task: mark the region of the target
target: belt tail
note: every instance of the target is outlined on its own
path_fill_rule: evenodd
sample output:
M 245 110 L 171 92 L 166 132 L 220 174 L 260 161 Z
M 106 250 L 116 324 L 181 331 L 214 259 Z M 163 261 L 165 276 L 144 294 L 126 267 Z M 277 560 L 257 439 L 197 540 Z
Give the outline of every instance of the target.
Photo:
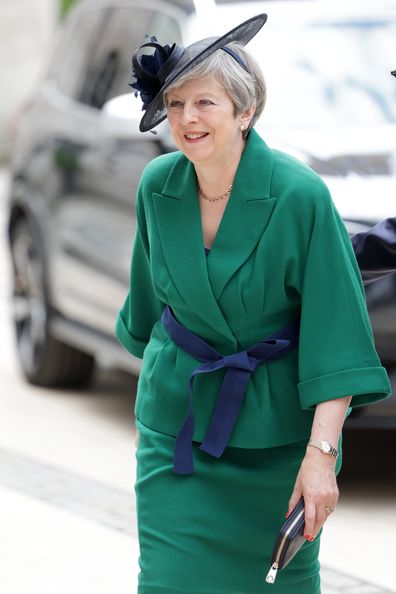
M 239 414 L 245 395 L 251 371 L 240 369 L 228 368 L 223 381 L 221 389 L 212 418 L 204 439 L 200 447 L 201 450 L 217 458 L 221 457 L 228 443 Z
M 173 469 L 176 474 L 186 475 L 194 473 L 192 441 L 194 432 L 194 420 L 192 410 L 191 408 L 176 438 L 174 454 L 174 464 Z

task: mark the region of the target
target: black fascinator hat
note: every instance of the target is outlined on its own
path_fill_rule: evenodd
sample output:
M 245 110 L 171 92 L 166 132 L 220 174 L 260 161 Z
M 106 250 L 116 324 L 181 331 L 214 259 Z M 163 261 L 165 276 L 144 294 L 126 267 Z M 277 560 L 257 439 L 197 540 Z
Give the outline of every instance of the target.
M 175 42 L 172 46 L 159 44 L 154 36 L 149 41 L 140 46 L 134 53 L 132 59 L 132 72 L 135 80 L 130 86 L 134 89 L 136 94 L 140 93 L 143 104 L 144 114 L 140 123 L 140 131 L 145 132 L 151 130 L 166 118 L 166 109 L 163 99 L 163 93 L 167 88 L 188 71 L 199 64 L 218 49 L 224 49 L 244 67 L 242 60 L 233 52 L 224 47 L 230 43 L 236 41 L 244 46 L 255 36 L 265 23 L 267 19 L 267 14 L 260 14 L 247 20 L 220 37 L 212 37 L 200 40 L 185 48 Z M 148 54 L 146 48 L 151 48 L 155 51 Z

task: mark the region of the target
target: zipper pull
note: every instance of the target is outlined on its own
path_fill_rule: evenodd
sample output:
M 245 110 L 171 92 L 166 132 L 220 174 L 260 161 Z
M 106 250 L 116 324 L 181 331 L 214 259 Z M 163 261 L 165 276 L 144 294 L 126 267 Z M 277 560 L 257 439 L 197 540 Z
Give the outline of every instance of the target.
M 278 563 L 275 562 L 271 567 L 266 577 L 266 582 L 268 583 L 272 583 L 275 581 L 278 570 Z

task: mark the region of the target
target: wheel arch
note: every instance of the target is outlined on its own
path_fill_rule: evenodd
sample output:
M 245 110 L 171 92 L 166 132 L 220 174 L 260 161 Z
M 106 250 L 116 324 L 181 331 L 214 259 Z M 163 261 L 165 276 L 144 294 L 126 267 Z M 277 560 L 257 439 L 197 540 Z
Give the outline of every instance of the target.
M 45 201 L 43 197 L 27 188 L 25 184 L 18 182 L 11 190 L 8 222 L 7 227 L 8 244 L 10 249 L 13 231 L 18 223 L 23 221 L 27 223 L 31 231 L 42 259 L 44 279 L 45 286 L 50 307 L 53 300 L 53 295 L 50 270 L 51 270 L 50 229 Z
M 48 236 L 47 214 L 39 215 L 39 209 L 31 208 L 31 201 L 27 202 L 26 196 L 14 197 L 10 206 L 7 227 L 10 251 L 12 255 L 16 242 L 20 242 L 23 237 L 27 238 L 28 248 L 24 254 L 27 259 L 40 259 L 40 265 L 35 271 L 40 276 L 42 301 L 36 292 L 33 297 L 26 285 L 13 296 L 16 300 L 23 300 L 27 305 L 20 316 L 13 319 L 17 333 L 17 352 L 23 374 L 29 383 L 46 387 L 81 387 L 87 385 L 93 374 L 95 367 L 95 358 L 90 354 L 64 342 L 52 333 L 49 321 L 56 313 L 48 292 L 50 244 Z M 18 272 L 19 257 L 12 262 Z M 32 282 L 35 290 L 40 283 Z

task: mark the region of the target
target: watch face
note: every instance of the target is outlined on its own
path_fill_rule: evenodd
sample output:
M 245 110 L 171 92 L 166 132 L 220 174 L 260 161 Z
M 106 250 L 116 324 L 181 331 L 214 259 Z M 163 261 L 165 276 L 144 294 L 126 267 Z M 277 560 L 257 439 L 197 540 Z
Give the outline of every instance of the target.
M 323 446 L 324 451 L 326 452 L 330 452 L 331 448 L 330 444 L 326 443 L 324 443 Z

